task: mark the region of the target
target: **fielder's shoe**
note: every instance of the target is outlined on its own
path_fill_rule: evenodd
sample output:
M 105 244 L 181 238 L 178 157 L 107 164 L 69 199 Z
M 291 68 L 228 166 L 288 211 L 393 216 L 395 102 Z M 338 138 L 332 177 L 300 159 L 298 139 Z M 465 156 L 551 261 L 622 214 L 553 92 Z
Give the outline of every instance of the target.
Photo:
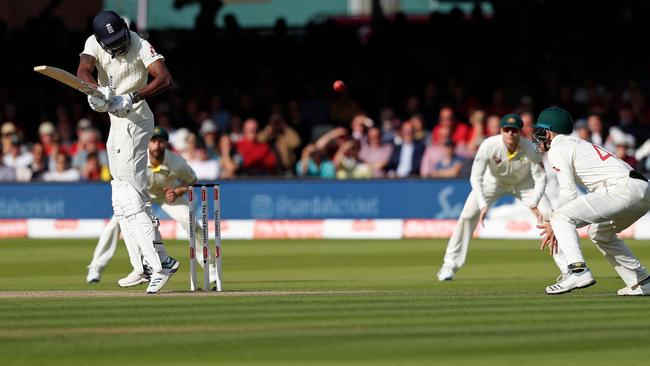
M 151 280 L 146 292 L 151 294 L 156 293 L 162 288 L 173 274 L 179 269 L 180 263 L 171 257 L 168 257 L 166 261 L 161 264 L 163 268 L 161 272 L 151 274 Z
M 556 284 L 546 287 L 546 294 L 553 295 L 565 293 L 572 291 L 574 289 L 580 289 L 585 288 L 591 286 L 596 283 L 589 269 L 584 269 L 583 271 L 578 273 L 574 272 L 564 273 L 559 276 Z
M 650 277 L 649 277 L 639 282 L 637 285 L 625 287 L 617 291 L 618 296 L 646 296 L 650 295 Z
M 133 271 L 123 278 L 118 281 L 118 285 L 123 288 L 136 286 L 144 283 L 149 282 L 149 277 L 144 273 L 140 273 Z
M 100 282 L 101 276 L 101 268 L 96 267 L 92 266 L 88 266 L 88 271 L 86 279 L 89 284 L 96 283 Z
M 443 265 L 438 272 L 437 275 L 439 281 L 449 281 L 453 280 L 454 275 L 454 271 L 449 267 L 445 265 Z

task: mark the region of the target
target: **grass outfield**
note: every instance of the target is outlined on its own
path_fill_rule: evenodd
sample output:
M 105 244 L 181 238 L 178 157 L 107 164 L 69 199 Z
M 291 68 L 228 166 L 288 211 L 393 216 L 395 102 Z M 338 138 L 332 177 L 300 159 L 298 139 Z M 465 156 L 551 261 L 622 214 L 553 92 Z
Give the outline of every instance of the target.
M 646 365 L 650 356 L 650 298 L 618 298 L 615 291 L 623 284 L 591 244 L 582 243 L 598 284 L 588 289 L 556 297 L 543 295 L 543 288 L 555 280 L 557 272 L 550 258 L 538 251 L 536 241 L 473 241 L 468 262 L 453 282 L 438 283 L 433 276 L 442 259 L 444 240 L 356 241 L 224 241 L 224 286 L 228 294 L 187 294 L 188 278 L 185 242 L 168 242 L 171 254 L 182 260 L 182 267 L 160 295 L 144 295 L 144 286 L 129 291 L 118 289 L 115 281 L 130 270 L 123 245 L 105 272 L 102 283 L 90 286 L 85 283 L 85 266 L 91 258 L 94 242 L 87 240 L 4 240 L 0 242 L 0 364 L 5 365 L 231 365 L 546 365 L 565 363 L 593 365 Z M 650 263 L 650 242 L 630 241 L 631 247 L 646 263 Z

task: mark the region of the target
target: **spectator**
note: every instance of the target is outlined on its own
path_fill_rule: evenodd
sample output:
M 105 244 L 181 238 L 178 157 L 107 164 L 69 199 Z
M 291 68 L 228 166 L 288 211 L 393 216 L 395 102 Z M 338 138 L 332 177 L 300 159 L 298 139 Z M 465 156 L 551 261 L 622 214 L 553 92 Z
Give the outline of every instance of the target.
M 423 116 L 419 114 L 414 114 L 409 120 L 413 126 L 414 132 L 414 140 L 419 143 L 426 144 L 424 145 L 431 143 L 430 135 L 431 137 L 431 132 L 425 129 L 424 120 Z
M 230 138 L 226 133 L 219 138 L 219 152 L 218 159 L 221 173 L 219 178 L 226 179 L 235 177 L 242 163 L 243 159 L 239 153 L 236 150 Z
M 361 149 L 359 153 L 359 157 L 362 162 L 370 166 L 373 177 L 384 177 L 385 173 L 384 169 L 387 164 L 392 152 L 392 144 L 383 143 L 382 139 L 381 130 L 376 127 L 371 127 L 368 131 L 367 135 L 368 139 L 367 143 L 361 145 Z
M 88 161 L 88 156 L 91 154 L 95 154 L 99 162 L 99 168 L 101 172 L 102 167 L 108 166 L 108 158 L 106 150 L 100 150 L 100 140 L 101 140 L 99 131 L 91 128 L 81 131 L 80 138 L 78 145 L 77 152 L 72 159 L 72 165 L 75 169 L 82 170 Z
M 0 153 L 0 182 L 11 182 L 16 181 L 16 172 L 14 168 L 5 166 L 2 161 L 3 156 L 2 155 L 1 150 Z
M 432 136 L 432 143 L 426 147 L 420 166 L 420 176 L 424 178 L 431 177 L 433 170 L 443 155 L 444 146 L 444 142 L 450 140 L 451 136 L 451 130 L 450 126 L 442 126 L 438 131 L 438 137 L 440 141 L 435 139 L 436 136 Z
M 486 137 L 488 137 L 500 134 L 500 120 L 501 118 L 497 115 L 490 115 L 487 117 L 486 124 Z
M 636 144 L 636 140 L 634 135 L 625 132 L 618 126 L 614 126 L 609 129 L 609 134 L 605 143 L 603 147 L 608 151 L 613 152 L 616 150 L 616 146 L 623 144 L 627 144 L 633 148 Z
M 591 114 L 587 119 L 587 125 L 590 132 L 590 137 L 589 141 L 593 143 L 598 145 L 603 146 L 608 137 L 604 130 L 602 120 L 600 116 L 596 114 Z
M 405 121 L 400 128 L 400 137 L 401 143 L 398 145 L 394 145 L 391 157 L 386 167 L 389 176 L 394 177 L 406 177 L 419 174 L 420 166 L 425 148 L 424 144 L 420 143 L 414 141 L 414 132 L 411 122 Z
M 217 143 L 218 145 L 218 128 L 214 121 L 210 119 L 206 119 L 202 122 L 199 134 L 203 140 L 204 143 L 209 156 L 212 158 L 216 158 L 217 154 L 216 151 L 218 148 Z
M 92 124 L 90 120 L 86 118 L 83 118 L 78 121 L 76 130 L 77 140 L 70 145 L 69 154 L 74 157 L 80 148 L 80 142 L 82 139 L 82 135 L 85 130 L 92 128 Z M 102 150 L 105 150 L 105 146 L 103 146 Z
M 43 180 L 47 182 L 69 182 L 76 181 L 80 180 L 80 175 L 79 171 L 73 168 L 70 168 L 70 160 L 68 156 L 62 151 L 58 151 L 54 157 L 55 163 L 55 167 L 54 171 L 49 171 L 43 175 Z
M 352 120 L 350 124 L 351 136 L 354 139 L 364 144 L 367 140 L 367 136 L 366 136 L 368 128 L 372 127 L 374 123 L 365 113 L 358 113 Z
M 633 168 L 637 166 L 637 161 L 634 156 L 633 149 L 633 145 L 632 140 L 628 139 L 622 139 L 615 141 L 615 148 L 614 153 L 616 157 L 623 161 L 627 163 Z
M 6 122 L 2 124 L 1 131 L 1 138 L 2 148 L 0 152 L 3 154 L 7 154 L 11 148 L 12 144 L 12 137 L 18 133 L 15 124 L 11 122 Z
M 81 176 L 83 180 L 90 181 L 100 181 L 102 177 L 102 166 L 98 157 L 97 152 L 91 152 L 86 155 L 86 162 L 81 168 Z
M 339 149 L 341 145 L 349 139 L 348 131 L 344 127 L 339 127 L 331 130 L 325 133 L 316 140 L 315 144 L 317 148 L 322 150 L 328 158 L 333 158 L 336 153 Z
M 28 167 L 31 172 L 31 181 L 43 181 L 43 176 L 48 170 L 48 159 L 45 154 L 44 149 L 42 144 L 37 142 L 32 145 L 31 152 L 33 158 L 31 163 Z
M 274 173 L 277 167 L 277 161 L 276 157 L 268 144 L 261 142 L 257 140 L 258 126 L 257 120 L 253 118 L 248 118 L 244 123 L 243 128 L 242 139 L 236 144 L 237 150 L 243 157 L 242 172 L 248 175 L 266 175 Z
M 532 140 L 533 128 L 534 122 L 535 119 L 533 114 L 529 111 L 525 111 L 521 113 L 520 114 L 520 118 L 521 118 L 523 122 L 523 126 L 521 132 L 521 136 L 530 140 Z
M 4 165 L 18 169 L 21 168 L 27 168 L 31 163 L 33 158 L 31 154 L 23 145 L 20 138 L 17 134 L 13 134 L 10 138 L 11 144 L 7 153 L 4 155 L 3 160 Z
M 58 153 L 62 153 L 67 156 L 68 156 L 67 152 L 65 148 L 61 143 L 59 135 L 55 133 L 49 138 L 51 155 L 48 155 L 48 161 L 49 165 L 48 169 L 51 173 L 56 170 L 56 158 L 55 158 Z
M 335 177 L 336 173 L 336 169 L 333 162 L 329 160 L 323 150 L 318 148 L 315 144 L 309 144 L 303 149 L 301 158 L 296 165 L 296 174 L 301 177 L 317 177 L 330 179 Z
M 199 138 L 193 133 L 192 133 L 187 130 L 187 133 L 183 133 L 180 137 L 185 136 L 183 143 L 173 145 L 177 147 L 177 151 L 179 155 L 189 162 L 195 158 Z M 181 146 L 180 148 L 177 146 Z
M 205 146 L 200 139 L 197 138 L 195 148 L 191 157 L 187 162 L 195 172 L 198 180 L 215 181 L 220 175 L 220 166 L 218 161 L 209 157 L 207 150 Z
M 452 132 L 452 136 L 451 138 L 454 143 L 459 144 L 467 143 L 469 139 L 470 131 L 469 127 L 466 124 L 457 122 L 452 108 L 447 106 L 441 109 L 439 113 L 439 119 L 438 123 L 434 128 L 433 133 L 437 141 L 440 141 L 438 137 L 438 130 L 443 126 L 447 126 L 451 128 Z
M 39 126 L 38 132 L 40 141 L 44 148 L 45 154 L 49 157 L 54 157 L 57 151 L 60 147 L 60 138 L 59 140 L 57 149 L 53 148 L 55 136 L 55 129 L 53 124 L 49 121 L 43 121 Z M 53 162 L 56 159 L 52 159 Z
M 352 139 L 343 143 L 335 155 L 333 161 L 334 165 L 336 168 L 336 177 L 339 179 L 347 179 L 351 178 L 355 179 L 366 178 L 370 178 L 372 174 L 370 167 L 359 159 L 358 155 L 360 147 L 360 142 L 354 139 Z
M 296 160 L 296 155 L 295 150 L 300 145 L 301 141 L 300 137 L 296 130 L 289 126 L 283 116 L 278 113 L 274 113 L 270 118 L 268 125 L 257 135 L 258 142 L 271 145 L 277 156 L 279 164 L 279 168 L 286 174 L 292 174 Z
M 452 140 L 447 140 L 443 145 L 443 150 L 441 158 L 437 162 L 431 172 L 429 177 L 442 178 L 455 178 L 459 177 L 463 166 L 463 160 L 455 154 L 455 145 Z
M 591 135 L 589 130 L 588 127 L 587 121 L 583 119 L 578 119 L 574 124 L 574 129 L 572 135 L 581 139 L 592 142 L 591 141 Z
M 466 157 L 471 157 L 475 155 L 480 145 L 485 138 L 485 121 L 486 115 L 484 111 L 476 108 L 470 115 L 470 130 L 468 142 L 459 147 L 459 154 Z M 441 141 L 445 142 L 449 139 L 442 136 Z
M 232 116 L 230 122 L 230 138 L 232 142 L 236 144 L 241 140 L 243 136 L 242 129 L 242 121 L 240 116 L 236 114 Z

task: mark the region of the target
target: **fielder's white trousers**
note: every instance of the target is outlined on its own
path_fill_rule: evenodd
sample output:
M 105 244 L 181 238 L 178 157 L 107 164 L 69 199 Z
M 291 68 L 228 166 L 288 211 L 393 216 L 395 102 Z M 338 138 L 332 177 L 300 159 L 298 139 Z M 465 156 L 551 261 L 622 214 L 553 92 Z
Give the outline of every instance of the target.
M 117 218 L 113 217 L 111 219 L 103 229 L 94 252 L 92 260 L 89 266 L 95 267 L 99 270 L 103 269 L 109 263 L 115 252 L 120 234 L 120 230 Z M 177 198 L 172 204 L 162 200 L 153 202 L 161 206 L 159 207 L 176 222 L 180 224 L 185 231 L 189 236 L 189 201 L 183 196 Z M 202 239 L 201 225 L 197 222 L 195 226 L 196 242 L 197 247 L 201 247 Z M 202 251 L 197 249 L 196 253 L 197 261 L 202 265 Z
M 476 192 L 472 191 L 468 196 L 453 233 L 447 245 L 443 266 L 455 272 L 465 263 L 467 255 L 470 240 L 478 222 L 480 211 Z M 488 208 L 500 198 L 507 195 L 511 195 L 525 202 L 532 201 L 534 194 L 534 182 L 532 178 L 521 183 L 517 186 L 501 186 L 488 183 L 483 185 L 483 192 Z M 537 207 L 545 218 L 549 217 L 552 210 L 550 203 L 546 195 L 543 195 Z M 552 257 L 559 269 L 563 272 L 567 272 L 567 263 L 561 252 Z
M 576 228 L 583 227 L 589 224 L 588 233 L 590 238 L 613 266 L 616 271 L 628 286 L 636 285 L 640 281 L 648 277 L 648 273 L 624 242 L 616 234 L 627 228 L 647 213 L 650 208 L 650 189 L 648 183 L 642 180 L 630 178 L 622 178 L 610 182 L 594 192 L 581 196 L 554 211 L 551 216 L 551 225 L 558 241 L 559 248 L 565 253 L 568 263 L 585 262 L 579 244 L 579 239 Z

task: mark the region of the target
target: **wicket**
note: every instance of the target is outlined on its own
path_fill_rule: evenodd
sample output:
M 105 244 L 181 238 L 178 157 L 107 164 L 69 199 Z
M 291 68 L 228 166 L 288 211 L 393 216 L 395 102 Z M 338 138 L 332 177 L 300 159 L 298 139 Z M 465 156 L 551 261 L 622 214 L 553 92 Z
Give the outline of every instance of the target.
M 188 187 L 189 213 L 189 247 L 190 269 L 190 291 L 197 291 L 196 258 L 196 242 L 195 227 L 196 223 L 195 212 L 196 206 L 194 202 L 195 198 L 194 188 L 200 188 L 201 210 L 202 250 L 204 280 L 203 291 L 210 291 L 210 281 L 209 258 L 215 258 L 216 268 L 216 291 L 222 291 L 222 271 L 220 218 L 221 214 L 220 207 L 220 188 L 219 184 L 194 184 Z M 212 188 L 214 224 L 214 243 L 215 247 L 214 254 L 210 254 L 209 245 L 208 206 L 208 188 Z

